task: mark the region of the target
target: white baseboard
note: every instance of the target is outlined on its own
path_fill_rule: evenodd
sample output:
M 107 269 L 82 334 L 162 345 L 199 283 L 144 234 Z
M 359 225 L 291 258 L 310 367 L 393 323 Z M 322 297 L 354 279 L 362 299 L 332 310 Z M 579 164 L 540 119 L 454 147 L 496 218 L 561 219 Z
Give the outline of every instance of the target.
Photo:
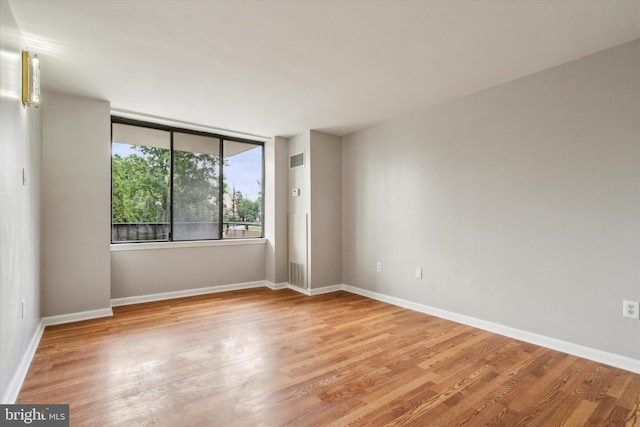
M 254 288 L 266 286 L 270 287 L 266 281 L 255 281 L 253 282 L 248 282 L 228 285 L 224 285 L 168 292 L 128 297 L 117 298 L 111 299 L 111 303 L 112 307 L 164 300 L 200 295 L 237 290 Z
M 271 282 L 267 281 L 265 282 L 265 286 L 269 287 L 272 290 L 277 290 L 284 289 L 288 288 L 289 284 L 286 282 L 279 283 L 275 284 Z
M 42 321 L 40 321 L 16 370 L 4 394 L 0 403 L 5 404 L 14 404 L 18 396 L 20 390 L 28 372 L 29 368 L 37 349 L 44 330 L 44 325 Z
M 304 289 L 294 285 L 288 284 L 286 288 L 303 294 L 309 296 L 311 296 L 309 289 Z
M 347 285 L 342 285 L 342 290 L 394 305 L 431 315 L 509 337 L 569 354 L 640 374 L 640 360 L 633 359 L 628 357 L 599 350 L 522 330 L 440 309 L 426 305 Z
M 311 296 L 315 295 L 319 295 L 343 290 L 344 286 L 345 285 L 331 285 L 333 286 L 328 286 L 317 288 L 313 288 L 309 289 L 310 293 Z
M 305 295 L 310 296 L 318 295 L 343 290 L 343 285 L 335 285 L 317 288 L 308 288 L 304 289 L 293 285 L 287 284 L 286 288 L 296 291 Z
M 50 316 L 42 318 L 42 322 L 45 327 L 51 325 L 55 325 L 74 322 L 112 316 L 113 313 L 111 308 L 105 308 L 99 309 L 67 314 L 62 315 Z

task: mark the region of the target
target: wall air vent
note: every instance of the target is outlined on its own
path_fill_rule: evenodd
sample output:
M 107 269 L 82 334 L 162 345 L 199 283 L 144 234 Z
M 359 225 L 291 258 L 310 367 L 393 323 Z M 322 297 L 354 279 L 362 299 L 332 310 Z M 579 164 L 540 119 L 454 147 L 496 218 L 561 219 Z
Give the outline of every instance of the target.
M 295 168 L 304 166 L 304 153 L 301 153 L 290 156 L 290 168 Z
M 308 262 L 308 242 L 307 238 L 308 230 L 308 214 L 288 214 L 288 244 L 289 260 L 289 284 L 306 290 L 308 286 L 308 272 L 307 268 Z
M 291 262 L 289 264 L 289 284 L 296 286 L 300 288 L 306 289 L 306 278 L 305 265 L 297 263 Z

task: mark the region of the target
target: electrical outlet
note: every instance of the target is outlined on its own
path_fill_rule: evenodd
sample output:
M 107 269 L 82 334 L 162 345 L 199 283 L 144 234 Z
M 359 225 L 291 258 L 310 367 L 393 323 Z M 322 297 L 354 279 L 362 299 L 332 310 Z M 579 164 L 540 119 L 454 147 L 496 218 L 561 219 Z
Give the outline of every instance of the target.
M 639 302 L 635 301 L 625 300 L 623 302 L 623 316 L 635 319 L 640 319 L 640 317 Z
M 381 262 L 377 262 L 376 266 L 376 270 L 378 273 L 382 272 L 382 264 Z
M 415 269 L 415 279 L 417 279 L 421 280 L 423 277 L 423 275 L 422 268 L 418 267 L 416 268 Z

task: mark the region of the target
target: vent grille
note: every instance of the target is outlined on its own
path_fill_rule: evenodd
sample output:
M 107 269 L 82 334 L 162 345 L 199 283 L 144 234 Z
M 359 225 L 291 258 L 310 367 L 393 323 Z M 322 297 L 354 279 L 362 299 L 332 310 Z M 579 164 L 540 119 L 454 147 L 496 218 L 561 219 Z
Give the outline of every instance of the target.
M 305 270 L 305 266 L 302 264 L 291 262 L 289 264 L 289 284 L 294 285 L 298 287 L 306 289 Z
M 304 153 L 301 153 L 290 156 L 290 168 L 294 168 L 304 166 Z

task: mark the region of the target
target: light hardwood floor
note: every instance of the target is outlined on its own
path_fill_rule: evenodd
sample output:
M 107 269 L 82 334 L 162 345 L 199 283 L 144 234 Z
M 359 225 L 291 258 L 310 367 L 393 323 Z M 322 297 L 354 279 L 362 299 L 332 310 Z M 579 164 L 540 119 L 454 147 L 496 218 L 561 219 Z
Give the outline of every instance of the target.
M 114 308 L 114 317 L 47 327 L 16 403 L 70 403 L 72 426 L 282 426 L 359 425 L 474 426 L 484 425 L 519 426 L 640 426 L 640 375 L 405 309 L 344 292 L 308 297 L 290 290 L 272 291 L 265 288 L 244 290 Z

